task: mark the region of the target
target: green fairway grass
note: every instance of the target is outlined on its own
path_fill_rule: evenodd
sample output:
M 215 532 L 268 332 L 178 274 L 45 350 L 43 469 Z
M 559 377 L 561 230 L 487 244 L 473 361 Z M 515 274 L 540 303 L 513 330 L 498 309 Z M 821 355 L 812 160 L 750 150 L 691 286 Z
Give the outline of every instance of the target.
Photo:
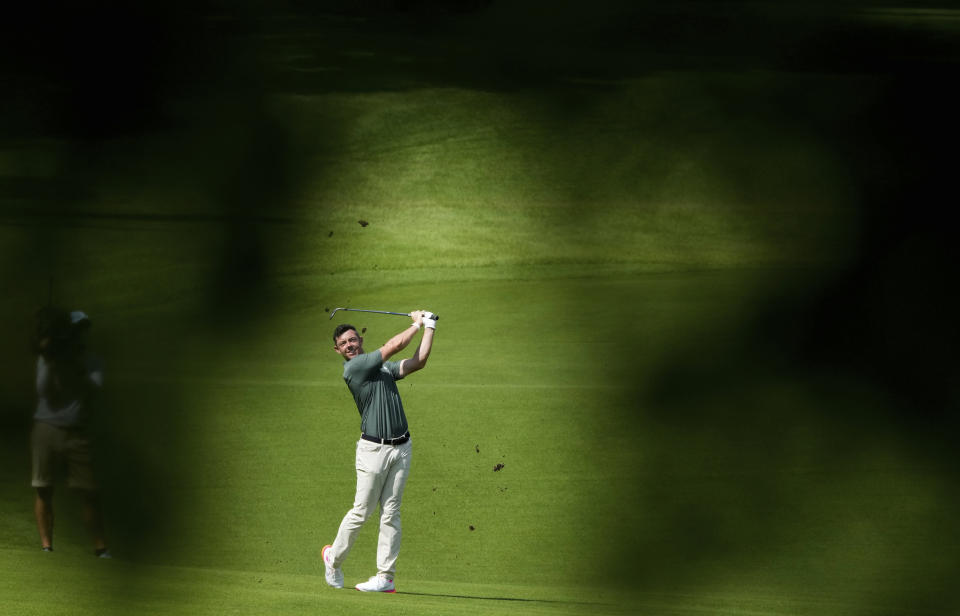
M 0 333 L 0 613 L 33 614 L 465 614 L 835 615 L 946 614 L 959 605 L 951 579 L 960 560 L 951 445 L 934 422 L 915 422 L 879 376 L 804 346 L 819 336 L 818 303 L 852 270 L 861 242 L 862 195 L 831 134 L 868 111 L 879 80 L 867 75 L 736 68 L 643 70 L 626 56 L 601 80 L 575 79 L 558 68 L 548 84 L 493 86 L 481 76 L 462 75 L 439 59 L 415 75 L 387 38 L 376 43 L 346 36 L 357 20 L 315 17 L 316 22 L 271 21 L 251 53 L 268 66 L 269 95 L 250 101 L 246 90 L 165 97 L 164 116 L 176 127 L 90 144 L 38 139 L 0 144 L 0 179 L 7 185 L 83 182 L 83 196 L 4 196 L 0 232 Z M 346 591 L 327 587 L 320 555 L 352 503 L 359 418 L 330 337 L 336 324 L 348 321 L 364 332 L 366 351 L 374 350 L 407 324 L 404 316 L 330 311 L 339 306 L 401 312 L 428 308 L 441 316 L 427 369 L 399 382 L 412 433 L 413 463 L 403 505 L 403 537 L 394 595 L 365 595 L 350 588 L 375 573 L 377 520 L 368 521 L 344 566 Z M 58 488 L 55 553 L 40 552 L 33 514 L 28 439 L 34 397 L 33 314 L 50 300 L 92 316 L 92 346 L 106 359 L 105 383 L 92 428 L 113 560 L 95 559 L 79 518 L 77 498 Z M 307 87 L 278 57 L 311 74 L 338 74 L 340 80 Z M 323 45 L 339 50 L 319 65 Z M 862 321 L 881 320 L 883 305 Z

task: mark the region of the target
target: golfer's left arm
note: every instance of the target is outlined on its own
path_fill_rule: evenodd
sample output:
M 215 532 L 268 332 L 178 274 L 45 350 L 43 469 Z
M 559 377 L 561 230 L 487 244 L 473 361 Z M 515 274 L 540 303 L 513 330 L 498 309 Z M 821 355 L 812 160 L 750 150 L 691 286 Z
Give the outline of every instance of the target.
M 422 321 L 423 328 L 423 332 L 421 340 L 413 356 L 400 362 L 400 376 L 402 377 L 422 369 L 426 364 L 430 354 L 435 333 L 436 324 L 436 320 L 424 317 Z

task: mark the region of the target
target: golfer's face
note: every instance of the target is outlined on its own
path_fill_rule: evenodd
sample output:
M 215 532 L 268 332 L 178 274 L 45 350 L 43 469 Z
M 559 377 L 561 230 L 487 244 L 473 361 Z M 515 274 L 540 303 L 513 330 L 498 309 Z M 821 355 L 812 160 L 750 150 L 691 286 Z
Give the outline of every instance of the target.
M 362 345 L 363 339 L 359 336 L 355 330 L 348 330 L 336 339 L 336 343 L 335 350 L 348 360 L 362 353 Z

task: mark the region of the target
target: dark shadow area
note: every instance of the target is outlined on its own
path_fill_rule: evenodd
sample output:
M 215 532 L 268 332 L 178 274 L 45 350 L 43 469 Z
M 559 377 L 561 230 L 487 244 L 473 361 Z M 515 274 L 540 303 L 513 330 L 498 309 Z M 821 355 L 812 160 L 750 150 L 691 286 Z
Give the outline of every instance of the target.
M 96 350 L 105 361 L 105 386 L 90 423 L 110 542 L 119 558 L 149 562 L 196 546 L 184 545 L 183 531 L 196 512 L 176 488 L 195 460 L 203 460 L 183 410 L 197 394 L 184 383 L 181 363 L 198 352 L 215 355 L 218 344 L 247 336 L 276 300 L 271 277 L 273 261 L 293 247 L 277 239 L 293 219 L 291 202 L 300 178 L 299 153 L 267 104 L 266 71 L 258 42 L 266 9 L 249 6 L 227 14 L 214 4 L 101 2 L 89 4 L 39 2 L 11 8 L 0 25 L 0 263 L 6 297 L 0 315 L 6 340 L 0 362 L 5 374 L 0 399 L 5 494 L 21 494 L 25 513 L 31 504 L 29 436 L 35 404 L 33 313 L 48 302 L 91 313 Z M 22 537 L 24 547 L 37 544 L 34 534 Z
M 802 44 L 783 49 L 775 63 L 797 73 L 826 71 L 872 76 L 881 87 L 865 93 L 859 113 L 840 121 L 828 111 L 818 118 L 792 100 L 776 107 L 782 123 L 797 122 L 827 142 L 849 172 L 856 191 L 856 245 L 850 263 L 772 283 L 739 330 L 701 332 L 698 340 L 676 348 L 654 374 L 643 376 L 633 399 L 625 401 L 623 421 L 648 435 L 635 453 L 633 488 L 626 505 L 633 513 L 618 527 L 625 539 L 609 571 L 613 576 L 627 574 L 645 588 L 704 584 L 711 580 L 792 578 L 799 588 L 845 588 L 863 597 L 874 596 L 891 609 L 945 611 L 957 608 L 950 574 L 960 565 L 956 520 L 960 504 L 955 492 L 960 399 L 960 364 L 957 360 L 959 255 L 952 225 L 956 187 L 952 171 L 955 144 L 960 136 L 960 98 L 949 83 L 956 72 L 957 28 L 947 19 L 939 37 L 918 25 L 843 27 L 830 21 L 808 32 Z
M 277 39 L 270 53 L 298 52 L 288 61 L 277 61 L 270 88 L 286 92 L 400 90 L 413 87 L 444 86 L 504 91 L 558 89 L 587 83 L 601 89 L 605 82 L 641 77 L 661 71 L 779 70 L 856 73 L 886 71 L 918 58 L 957 59 L 958 45 L 954 37 L 934 29 L 901 27 L 915 12 L 899 3 L 870 2 L 825 3 L 800 0 L 769 4 L 762 3 L 697 1 L 669 2 L 614 0 L 585 4 L 529 0 L 511 3 L 480 0 L 467 2 L 289 2 L 288 11 L 269 14 Z

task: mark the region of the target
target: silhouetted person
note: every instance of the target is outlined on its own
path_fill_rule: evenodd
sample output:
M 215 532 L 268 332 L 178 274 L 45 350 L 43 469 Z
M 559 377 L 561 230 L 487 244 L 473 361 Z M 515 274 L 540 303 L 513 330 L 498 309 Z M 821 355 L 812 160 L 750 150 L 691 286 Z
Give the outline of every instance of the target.
M 53 501 L 54 483 L 61 468 L 67 468 L 67 486 L 77 490 L 81 497 L 85 524 L 93 536 L 95 554 L 102 558 L 109 558 L 96 485 L 92 468 L 90 439 L 86 429 L 91 399 L 102 386 L 103 374 L 99 361 L 87 352 L 85 340 L 91 322 L 85 313 L 78 311 L 64 313 L 51 309 L 45 309 L 39 314 L 37 371 L 36 375 L 37 403 L 31 440 L 32 458 L 32 485 L 36 490 L 35 511 L 42 549 L 52 552 L 54 519 Z

